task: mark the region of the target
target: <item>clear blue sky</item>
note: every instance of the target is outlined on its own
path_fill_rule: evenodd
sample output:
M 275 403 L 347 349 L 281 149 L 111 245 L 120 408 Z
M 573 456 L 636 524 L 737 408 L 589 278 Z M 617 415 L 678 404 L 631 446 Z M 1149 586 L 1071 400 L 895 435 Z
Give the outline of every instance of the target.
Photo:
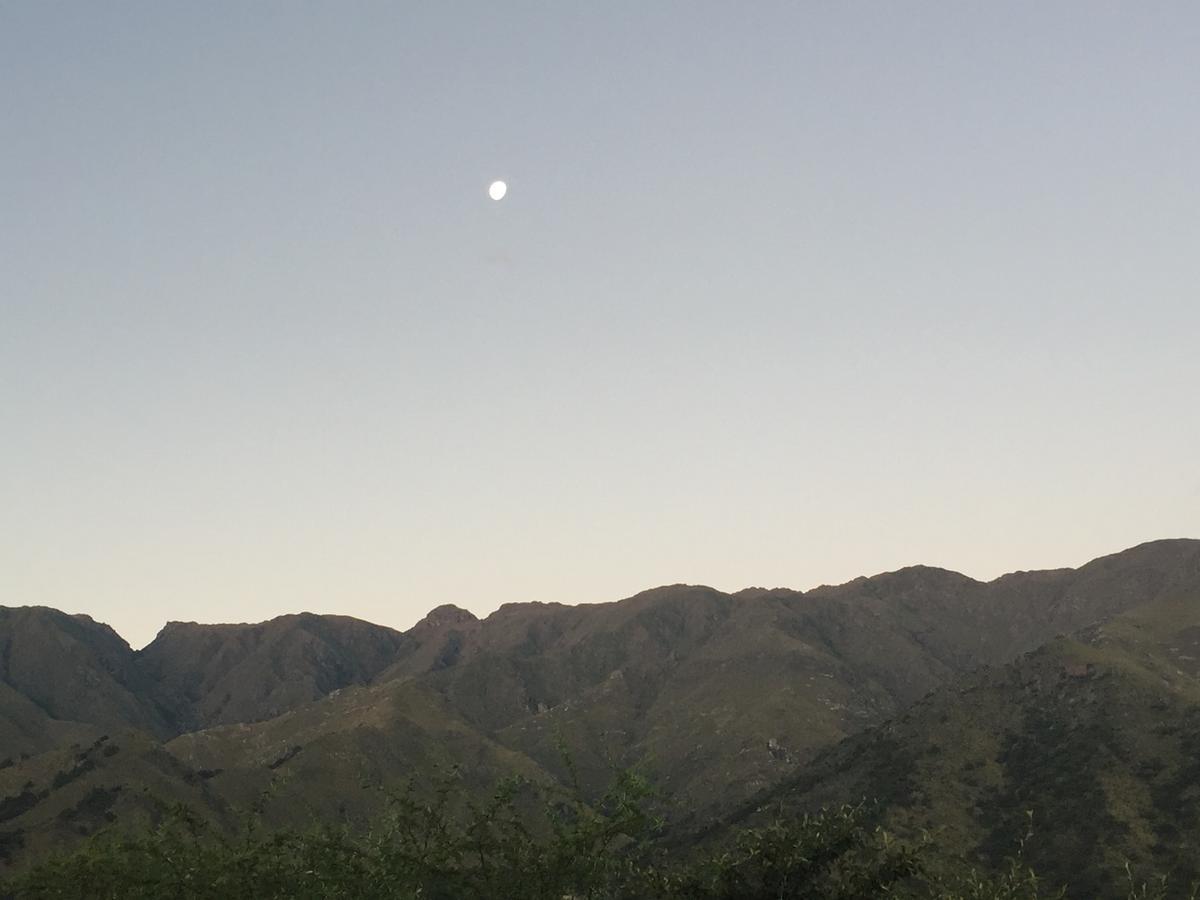
M 1200 11 L 1195 3 L 306 3 L 0 2 L 0 604 L 48 604 L 108 621 L 138 647 L 167 620 L 246 621 L 302 609 L 341 612 L 404 628 L 443 601 L 484 613 L 505 601 L 608 601 L 663 582 L 806 587 L 924 561 L 988 578 L 1012 569 L 1075 564 L 1150 538 L 1200 535 Z M 485 195 L 495 177 L 510 183 L 501 203 Z

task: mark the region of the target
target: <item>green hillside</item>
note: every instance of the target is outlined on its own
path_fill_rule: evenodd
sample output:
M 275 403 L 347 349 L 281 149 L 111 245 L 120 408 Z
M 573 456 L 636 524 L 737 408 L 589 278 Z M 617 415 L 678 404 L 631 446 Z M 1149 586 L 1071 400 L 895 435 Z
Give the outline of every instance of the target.
M 979 672 L 937 691 L 886 725 L 849 739 L 800 772 L 787 785 L 763 795 L 737 819 L 751 820 L 765 809 L 786 810 L 789 816 L 844 797 L 870 797 L 882 801 L 882 823 L 902 835 L 933 832 L 940 846 L 994 866 L 1007 856 L 1031 812 L 1036 834 L 1025 852 L 1029 863 L 1076 898 L 1119 896 L 1127 862 L 1135 872 L 1163 872 L 1182 885 L 1200 878 L 1200 598 L 1200 590 L 1181 589 L 1069 638 L 1059 638 L 1010 664 Z
M 992 867 L 1004 860 L 1032 808 L 1039 835 L 1034 862 L 1081 897 L 1110 883 L 1125 862 L 1190 877 L 1195 836 L 1191 762 L 1200 746 L 1194 703 L 1200 692 L 1200 541 L 1156 541 L 1070 570 L 1015 573 L 985 584 L 943 569 L 918 566 L 804 592 L 756 588 L 729 595 L 703 586 L 669 585 L 608 605 L 512 604 L 483 619 L 457 607 L 440 607 L 404 634 L 344 617 L 297 615 L 255 625 L 172 624 L 140 654 L 92 621 L 38 608 L 0 611 L 0 865 L 19 867 L 106 828 L 137 830 L 180 802 L 223 830 L 254 806 L 272 828 L 319 821 L 361 828 L 385 809 L 389 791 L 454 771 L 464 801 L 485 799 L 499 779 L 515 775 L 546 787 L 579 785 L 582 802 L 597 802 L 616 771 L 632 769 L 646 776 L 667 819 L 660 841 L 675 849 L 722 840 L 723 829 L 775 809 L 790 815 L 877 797 L 882 822 L 902 835 L 936 832 L 939 847 Z

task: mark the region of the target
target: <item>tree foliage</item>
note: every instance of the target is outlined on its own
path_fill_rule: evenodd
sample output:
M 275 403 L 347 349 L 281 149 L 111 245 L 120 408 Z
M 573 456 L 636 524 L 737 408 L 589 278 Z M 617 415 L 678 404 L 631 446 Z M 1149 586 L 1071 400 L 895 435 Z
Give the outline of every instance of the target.
M 0 897 L 49 898 L 241 900 L 362 898 L 366 900 L 606 900 L 610 898 L 663 898 L 669 900 L 859 900 L 876 897 L 903 900 L 1045 900 L 1065 896 L 1061 888 L 1049 889 L 1022 860 L 1029 830 L 1004 869 L 994 873 L 939 856 L 931 839 L 903 843 L 870 823 L 866 805 L 843 806 L 736 832 L 731 842 L 684 859 L 666 858 L 654 843 L 663 822 L 652 813 L 653 798 L 644 778 L 622 771 L 599 801 L 586 803 L 577 792 L 539 786 L 523 779 L 502 780 L 486 803 L 471 802 L 453 773 L 426 787 L 413 783 L 390 795 L 387 813 L 365 831 L 317 824 L 307 829 L 267 830 L 261 826 L 261 806 L 248 814 L 240 832 L 232 836 L 207 824 L 183 807 L 172 807 L 157 826 L 135 835 L 104 832 L 71 853 L 51 857 L 0 886 Z M 1162 900 L 1170 896 L 1165 878 L 1139 882 L 1129 873 L 1129 900 Z

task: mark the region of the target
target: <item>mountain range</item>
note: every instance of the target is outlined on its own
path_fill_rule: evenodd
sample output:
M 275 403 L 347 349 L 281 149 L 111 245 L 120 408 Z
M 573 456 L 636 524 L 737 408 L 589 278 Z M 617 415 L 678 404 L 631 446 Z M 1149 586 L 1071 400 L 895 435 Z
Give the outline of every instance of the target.
M 1038 863 L 1082 896 L 1099 896 L 1125 860 L 1188 874 L 1200 839 L 1200 540 L 1167 540 L 1144 544 L 1073 569 L 1013 573 L 986 583 L 947 570 L 918 566 L 806 591 L 751 588 L 731 594 L 700 586 L 672 585 L 608 604 L 508 604 L 483 619 L 455 606 L 441 606 L 404 633 L 343 616 L 291 615 L 252 625 L 168 624 L 148 647 L 134 652 L 112 629 L 89 618 L 38 607 L 0 608 L 0 861 L 13 866 L 110 825 L 153 819 L 167 802 L 181 802 L 227 826 L 260 797 L 267 821 L 295 822 L 299 816 L 360 823 L 379 810 L 389 787 L 451 769 L 479 792 L 511 773 L 599 792 L 616 766 L 646 773 L 669 808 L 674 841 L 701 841 L 733 823 L 865 797 L 879 799 L 880 821 L 903 835 L 934 829 L 948 845 L 988 865 L 1009 853 L 1031 809 L 1041 841 L 1028 844 Z

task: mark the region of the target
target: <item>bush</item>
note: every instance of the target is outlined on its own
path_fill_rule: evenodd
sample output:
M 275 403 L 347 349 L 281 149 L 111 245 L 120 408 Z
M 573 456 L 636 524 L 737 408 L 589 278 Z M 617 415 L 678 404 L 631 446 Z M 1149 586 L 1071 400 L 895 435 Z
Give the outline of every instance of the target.
M 992 874 L 940 854 L 930 840 L 902 843 L 869 823 L 871 810 L 863 805 L 844 806 L 735 833 L 730 844 L 684 860 L 666 858 L 654 845 L 662 822 L 648 811 L 652 797 L 645 780 L 623 771 L 599 801 L 586 804 L 577 792 L 543 787 L 521 779 L 503 780 L 485 804 L 470 802 L 455 772 L 423 788 L 414 782 L 390 796 L 387 813 L 364 832 L 326 826 L 269 832 L 260 827 L 262 804 L 246 818 L 240 833 L 231 836 L 210 826 L 182 807 L 174 807 L 157 827 L 131 837 L 102 832 L 72 853 L 52 857 L 0 887 L 0 896 L 27 898 L 183 898 L 187 900 L 374 898 L 381 900 L 606 900 L 610 898 L 661 898 L 672 900 L 862 900 L 881 896 L 901 900 L 1047 900 L 1064 895 L 1061 889 L 1049 892 L 1023 859 L 1031 827 L 1002 871 Z M 1162 900 L 1169 896 L 1165 879 L 1139 883 L 1129 874 L 1129 900 Z

